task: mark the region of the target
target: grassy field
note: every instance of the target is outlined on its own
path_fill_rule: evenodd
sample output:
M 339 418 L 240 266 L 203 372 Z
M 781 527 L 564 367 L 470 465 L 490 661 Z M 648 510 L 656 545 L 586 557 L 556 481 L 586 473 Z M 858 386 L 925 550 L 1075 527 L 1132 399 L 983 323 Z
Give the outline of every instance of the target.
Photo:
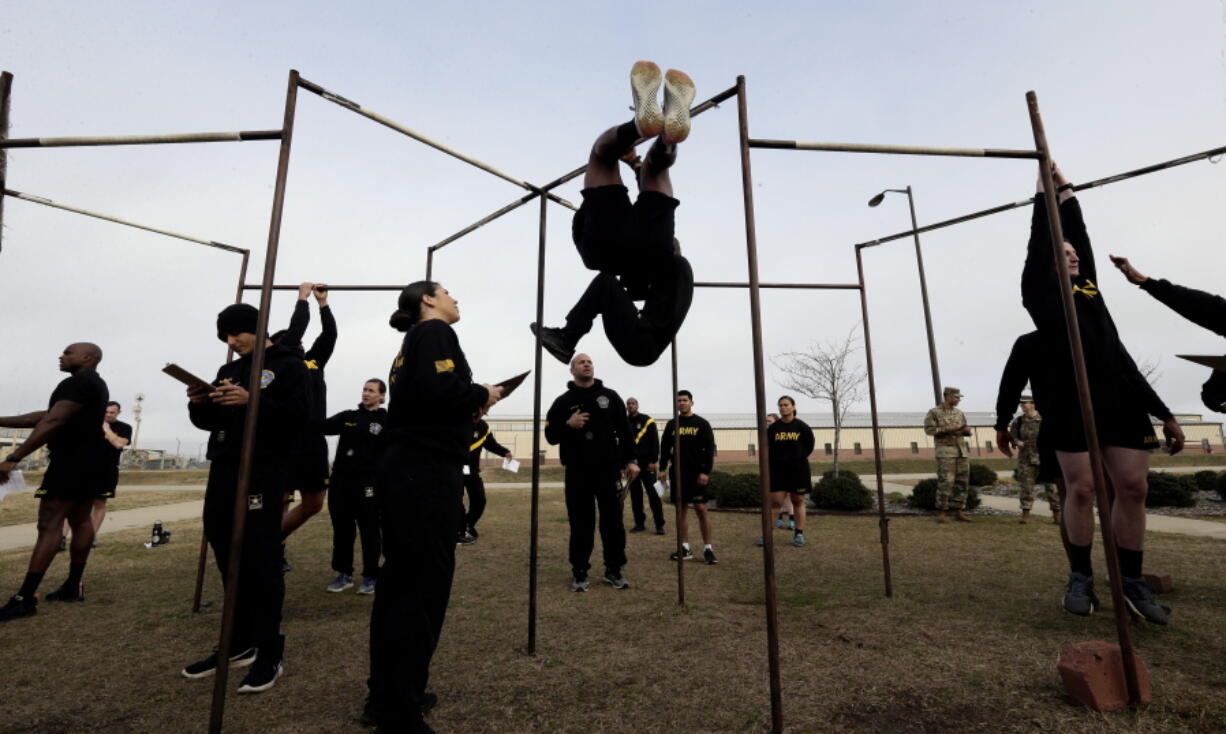
M 121 489 L 115 498 L 108 500 L 107 506 L 108 512 L 203 499 L 204 490 L 157 490 L 125 491 Z M 8 495 L 0 504 L 0 527 L 36 522 L 39 502 L 31 493 Z
M 809 525 L 809 548 L 778 548 L 783 701 L 788 731 L 799 732 L 1157 732 L 1226 730 L 1226 680 L 1220 630 L 1226 622 L 1226 572 L 1215 562 L 1223 546 L 1214 540 L 1151 534 L 1146 567 L 1171 574 L 1178 591 L 1166 600 L 1176 609 L 1171 628 L 1136 627 L 1135 640 L 1154 680 L 1154 704 L 1141 713 L 1103 716 L 1066 702 L 1054 664 L 1062 645 L 1081 640 L 1115 638 L 1111 614 L 1072 618 L 1057 608 L 1065 570 L 1054 526 L 984 518 L 971 525 L 937 525 L 928 518 L 901 518 L 891 521 L 895 598 L 883 597 L 878 533 L 873 518 L 821 517 Z M 567 529 L 560 489 L 542 492 L 538 655 L 526 656 L 528 490 L 495 489 L 477 545 L 461 548 L 451 610 L 433 669 L 432 688 L 442 699 L 430 721 L 441 732 L 764 732 L 770 722 L 757 517 L 720 512 L 712 516 L 720 565 L 685 564 L 687 607 L 676 606 L 676 566 L 666 561 L 674 536 L 630 536 L 629 591 L 597 584 L 587 595 L 568 591 Z M 199 523 L 175 523 L 173 544 L 157 551 L 140 547 L 145 530 L 117 532 L 91 557 L 84 605 L 42 604 L 39 615 L 0 626 L 0 642 L 10 662 L 0 673 L 4 704 L 0 733 L 203 731 L 212 684 L 178 678 L 179 668 L 216 644 L 217 605 L 198 617 L 189 612 Z M 322 515 L 291 539 L 284 628 L 288 636 L 285 677 L 267 694 L 229 698 L 228 732 L 352 732 L 365 694 L 369 597 L 326 594 L 330 531 Z M 0 552 L 0 590 L 9 595 L 22 578 L 27 551 Z M 67 567 L 59 559 L 42 591 L 59 584 Z M 206 599 L 219 599 L 219 581 L 210 568 Z

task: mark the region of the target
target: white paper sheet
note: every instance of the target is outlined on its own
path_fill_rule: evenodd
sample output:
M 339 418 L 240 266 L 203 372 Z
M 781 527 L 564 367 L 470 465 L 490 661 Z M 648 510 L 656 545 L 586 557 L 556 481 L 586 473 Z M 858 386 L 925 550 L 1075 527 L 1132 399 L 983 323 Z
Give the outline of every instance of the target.
M 518 473 L 520 466 L 520 462 L 510 457 L 504 457 L 502 465 L 503 469 L 513 473 Z
M 28 491 L 24 476 L 21 470 L 15 470 L 9 473 L 9 480 L 5 483 L 0 485 L 0 501 L 3 501 L 8 494 L 19 493 Z
M 662 499 L 669 486 L 665 480 L 658 480 L 653 486 L 653 487 L 658 494 Z
M 467 464 L 462 465 L 462 474 L 467 476 L 471 474 L 470 466 Z

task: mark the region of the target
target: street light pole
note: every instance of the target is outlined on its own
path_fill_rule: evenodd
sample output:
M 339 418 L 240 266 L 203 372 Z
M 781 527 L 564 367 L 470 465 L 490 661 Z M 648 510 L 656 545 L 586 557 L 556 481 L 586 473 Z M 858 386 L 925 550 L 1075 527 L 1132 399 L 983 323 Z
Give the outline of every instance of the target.
M 909 184 L 905 189 L 886 189 L 872 198 L 867 204 L 871 207 L 875 207 L 881 203 L 886 193 L 903 193 L 907 195 L 912 226 L 924 315 L 934 395 L 934 405 L 943 402 L 943 390 L 940 378 L 935 343 L 934 333 L 926 281 L 926 277 L 915 209 L 912 189 Z

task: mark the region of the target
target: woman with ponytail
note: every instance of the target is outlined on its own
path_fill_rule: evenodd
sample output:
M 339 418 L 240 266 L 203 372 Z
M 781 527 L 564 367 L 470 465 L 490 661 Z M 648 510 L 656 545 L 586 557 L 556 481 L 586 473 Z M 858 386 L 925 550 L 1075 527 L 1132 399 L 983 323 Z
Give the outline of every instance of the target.
M 389 376 L 388 443 L 375 486 L 383 525 L 384 556 L 371 617 L 369 694 L 362 720 L 388 731 L 430 732 L 421 715 L 438 700 L 426 690 L 430 661 L 439 640 L 450 595 L 455 559 L 455 528 L 459 525 L 462 505 L 462 467 L 467 460 L 472 414 L 495 403 L 502 396 L 500 387 L 473 383 L 472 374 L 452 326 L 460 317 L 457 301 L 438 283 L 420 280 L 404 288 L 389 324 L 406 335 Z

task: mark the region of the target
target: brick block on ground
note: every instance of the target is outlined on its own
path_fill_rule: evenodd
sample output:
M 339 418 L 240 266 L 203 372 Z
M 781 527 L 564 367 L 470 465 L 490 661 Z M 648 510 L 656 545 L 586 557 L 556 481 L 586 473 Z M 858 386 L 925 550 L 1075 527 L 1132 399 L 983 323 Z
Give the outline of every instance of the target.
M 1119 645 L 1103 641 L 1087 641 L 1069 644 L 1061 653 L 1057 667 L 1066 692 L 1070 697 L 1089 708 L 1099 712 L 1110 712 L 1128 709 L 1128 694 Z M 1148 671 L 1142 659 L 1136 656 L 1138 681 L 1142 702 L 1151 703 L 1152 695 Z
M 1155 594 L 1168 594 L 1174 591 L 1173 582 L 1168 574 L 1146 572 L 1142 575 Z

